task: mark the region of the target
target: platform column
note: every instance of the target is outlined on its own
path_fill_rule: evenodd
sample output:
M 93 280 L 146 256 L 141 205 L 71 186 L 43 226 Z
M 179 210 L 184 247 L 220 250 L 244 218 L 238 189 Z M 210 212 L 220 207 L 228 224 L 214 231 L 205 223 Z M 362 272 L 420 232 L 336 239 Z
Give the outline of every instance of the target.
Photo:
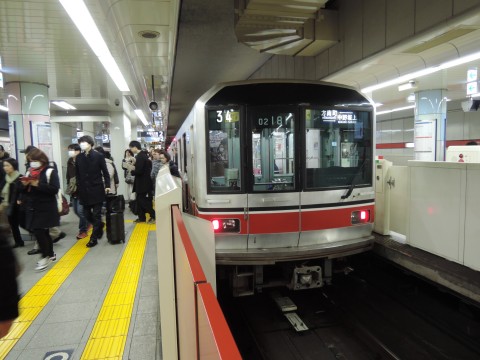
M 415 93 L 415 110 L 414 143 L 415 160 L 432 161 L 445 161 L 446 133 L 446 91 L 442 89 L 419 91 Z
M 53 160 L 52 135 L 50 124 L 50 115 L 49 106 L 48 85 L 40 83 L 17 81 L 13 81 L 5 83 L 5 90 L 8 96 L 7 101 L 9 121 L 9 133 L 11 145 L 10 155 L 19 161 L 20 171 L 24 170 L 22 164 L 26 163 L 24 153 L 19 153 L 19 151 L 29 145 L 33 145 L 39 147 Z M 37 125 L 48 123 L 48 126 L 37 126 Z
M 125 194 L 126 190 L 125 180 L 123 175 L 122 162 L 125 150 L 129 148 L 129 143 L 132 139 L 132 128 L 131 121 L 123 111 L 111 112 L 110 137 L 110 142 L 111 154 L 114 159 L 119 178 L 119 183 L 118 194 Z

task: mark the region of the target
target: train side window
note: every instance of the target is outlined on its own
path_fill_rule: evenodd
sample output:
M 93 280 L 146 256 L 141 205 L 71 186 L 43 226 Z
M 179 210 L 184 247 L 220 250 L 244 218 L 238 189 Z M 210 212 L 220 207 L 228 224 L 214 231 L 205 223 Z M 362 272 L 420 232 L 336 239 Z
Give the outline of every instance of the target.
M 369 161 L 372 155 L 372 132 L 370 112 L 329 108 L 327 109 L 305 109 L 305 143 L 306 157 L 305 162 L 306 166 L 305 185 L 307 189 L 329 188 L 350 186 L 353 182 L 357 186 L 372 186 L 372 165 Z
M 240 113 L 239 109 L 224 109 L 208 110 L 208 135 L 207 144 L 209 155 L 207 158 L 207 165 L 209 180 L 209 189 L 213 192 L 238 192 L 242 190 L 242 174 L 241 159 L 240 136 Z
M 259 192 L 282 191 L 293 191 L 295 187 L 295 154 L 294 131 L 295 117 L 294 112 L 279 109 L 259 108 L 254 110 L 250 117 L 250 121 L 252 130 L 251 134 L 252 152 L 252 169 L 254 181 L 253 186 L 253 191 Z

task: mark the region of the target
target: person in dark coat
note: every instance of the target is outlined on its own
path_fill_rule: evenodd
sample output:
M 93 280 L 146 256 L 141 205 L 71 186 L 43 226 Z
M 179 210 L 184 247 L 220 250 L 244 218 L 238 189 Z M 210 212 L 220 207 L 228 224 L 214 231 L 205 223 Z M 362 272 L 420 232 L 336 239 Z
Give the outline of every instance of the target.
M 1 202 L 4 211 L 5 211 L 15 243 L 14 248 L 24 246 L 24 242 L 21 236 L 19 228 L 19 211 L 17 202 L 19 189 L 21 185 L 20 180 L 21 175 L 18 171 L 18 163 L 14 158 L 4 159 L 2 166 L 5 172 L 4 178 L 0 180 Z
M 0 145 L 0 164 L 5 160 L 9 158 L 11 158 L 10 157 L 9 153 L 5 151 L 3 145 Z M 4 179 L 2 178 L 5 176 L 5 172 L 2 166 L 0 166 L 0 178 Z
M 88 236 L 89 224 L 84 213 L 83 205 L 80 202 L 78 194 L 78 190 L 75 173 L 75 168 L 76 158 L 81 152 L 80 146 L 77 144 L 70 144 L 68 147 L 69 158 L 67 162 L 66 181 L 67 179 L 67 194 L 71 196 L 72 207 L 75 213 L 79 219 L 79 232 L 76 237 L 78 239 L 82 239 Z
M 18 285 L 16 280 L 17 272 L 17 265 L 13 251 L 7 241 L 7 237 L 6 230 L 7 224 L 0 224 L 0 290 L 0 339 L 4 337 L 8 332 L 13 322 L 19 315 L 18 304 L 19 299 L 18 292 Z
M 155 212 L 152 206 L 153 205 L 152 192 L 153 189 L 151 177 L 151 173 L 152 165 L 146 153 L 141 150 L 141 144 L 137 141 L 132 141 L 128 144 L 130 149 L 135 155 L 135 165 L 129 168 L 130 173 L 135 176 L 133 190 L 136 194 L 138 217 L 134 222 L 138 223 L 146 221 L 146 213 L 150 214 L 149 224 L 155 223 Z
M 94 143 L 92 136 L 84 135 L 79 140 L 79 144 L 82 151 L 76 158 L 75 169 L 78 193 L 80 201 L 83 206 L 85 215 L 89 223 L 93 225 L 92 233 L 89 241 L 86 246 L 93 247 L 97 245 L 97 241 L 103 236 L 103 225 L 101 215 L 102 205 L 106 198 L 106 193 L 110 192 L 109 183 L 110 185 L 110 178 L 104 156 L 93 149 Z
M 33 149 L 28 153 L 27 157 L 30 167 L 25 177 L 20 177 L 21 187 L 21 201 L 25 211 L 25 228 L 32 232 L 35 236 L 41 251 L 41 258 L 34 270 L 41 271 L 46 269 L 55 255 L 53 251 L 53 242 L 49 232 L 49 228 L 59 226 L 60 220 L 57 204 L 56 194 L 59 192 L 60 184 L 57 171 L 49 166 L 49 160 L 46 154 L 40 149 Z

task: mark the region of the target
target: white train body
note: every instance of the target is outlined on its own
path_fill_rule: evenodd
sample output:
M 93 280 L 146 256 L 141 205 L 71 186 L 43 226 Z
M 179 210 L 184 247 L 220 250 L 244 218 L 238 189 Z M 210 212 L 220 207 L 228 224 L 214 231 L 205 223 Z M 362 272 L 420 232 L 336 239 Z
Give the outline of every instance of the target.
M 375 121 L 374 108 L 369 100 L 353 89 L 329 83 L 297 81 L 245 81 L 216 85 L 199 99 L 178 132 L 171 146 L 184 180 L 184 210 L 211 221 L 216 230 L 216 258 L 219 265 L 263 265 L 281 262 L 338 257 L 362 252 L 371 248 L 374 211 L 374 147 Z

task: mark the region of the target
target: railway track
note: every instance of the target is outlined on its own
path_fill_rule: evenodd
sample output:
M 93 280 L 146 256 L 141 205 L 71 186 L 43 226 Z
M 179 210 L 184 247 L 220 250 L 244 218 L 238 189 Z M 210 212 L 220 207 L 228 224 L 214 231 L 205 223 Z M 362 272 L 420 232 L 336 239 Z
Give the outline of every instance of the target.
M 347 275 L 337 273 L 332 286 L 307 291 L 291 292 L 284 289 L 273 289 L 289 299 L 296 305 L 298 316 L 309 330 L 299 332 L 295 331 L 273 300 L 270 291 L 250 297 L 236 298 L 220 296 L 221 303 L 243 357 L 251 360 L 262 359 L 352 359 L 356 360 L 371 359 L 480 359 L 480 313 L 479 309 L 456 298 L 369 255 L 363 255 L 352 258 L 356 271 Z

